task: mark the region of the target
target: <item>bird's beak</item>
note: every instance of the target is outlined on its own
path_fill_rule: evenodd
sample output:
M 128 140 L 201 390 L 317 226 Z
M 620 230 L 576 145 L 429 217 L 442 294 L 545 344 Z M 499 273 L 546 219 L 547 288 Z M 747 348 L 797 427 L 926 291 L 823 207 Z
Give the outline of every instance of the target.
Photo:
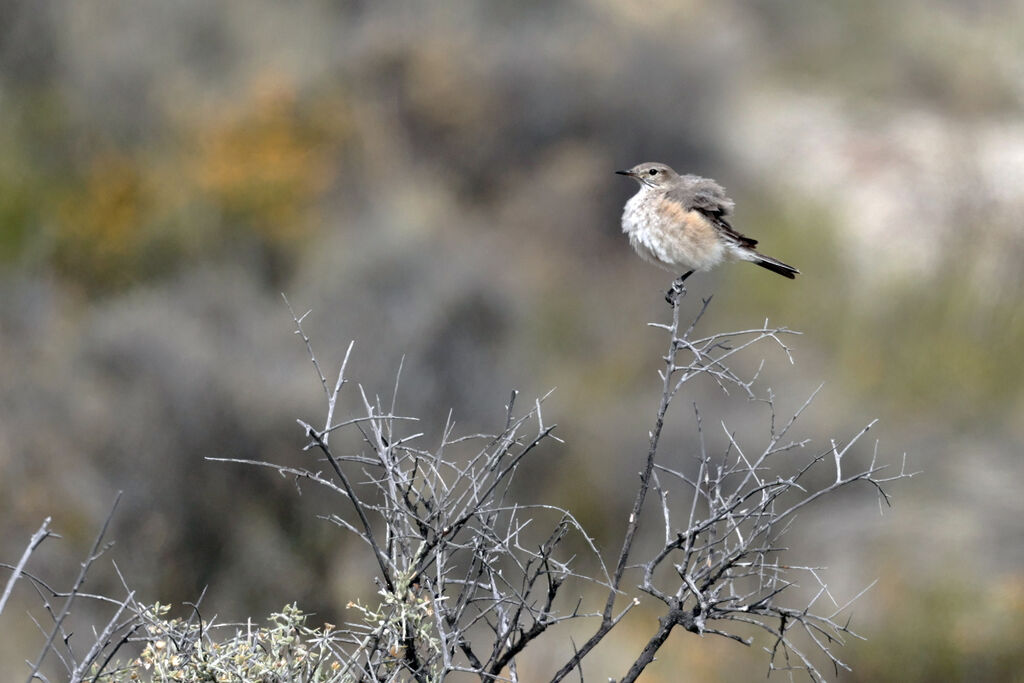
M 635 177 L 634 171 L 630 170 L 616 170 L 615 173 L 621 175 L 633 177 Z

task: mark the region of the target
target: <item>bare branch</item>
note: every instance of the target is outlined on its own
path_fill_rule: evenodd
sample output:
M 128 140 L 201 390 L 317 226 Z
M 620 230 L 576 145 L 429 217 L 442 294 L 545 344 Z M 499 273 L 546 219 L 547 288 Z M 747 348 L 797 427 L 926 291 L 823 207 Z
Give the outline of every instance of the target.
M 793 364 L 788 329 L 768 325 L 701 336 L 698 330 L 712 300 L 704 299 L 690 322 L 681 324 L 682 289 L 672 305 L 670 322 L 651 324 L 667 333 L 667 349 L 658 370 L 661 392 L 645 450 L 639 456 L 636 488 L 616 552 L 602 557 L 594 540 L 569 511 L 543 502 L 524 504 L 515 483 L 522 464 L 547 442 L 560 442 L 544 412 L 545 396 L 519 403 L 515 390 L 499 414 L 497 432 L 459 435 L 449 412 L 437 444 L 424 445 L 423 432 L 411 431 L 415 418 L 397 414 L 404 357 L 389 389 L 378 393 L 359 384 L 355 414 L 338 414 L 354 343 L 348 344 L 335 381 L 329 383 L 303 327 L 306 316 L 289 311 L 325 394 L 326 420 L 300 420 L 312 464 L 297 467 L 250 459 L 210 458 L 206 460 L 273 469 L 297 486 L 308 480 L 339 496 L 336 507 L 318 517 L 352 533 L 376 559 L 378 596 L 368 604 L 350 603 L 346 624 L 310 630 L 294 605 L 271 617 L 276 626 L 229 625 L 202 618 L 196 602 L 187 619 L 164 619 L 166 606 L 141 606 L 119 570 L 124 599 L 84 593 L 85 575 L 102 552 L 112 508 L 70 591 L 58 592 L 25 569 L 31 552 L 50 534 L 47 518 L 12 569 L 0 602 L 1 614 L 16 581 L 23 576 L 37 592 L 53 625 L 42 629 L 46 644 L 31 667 L 30 680 L 46 680 L 39 668 L 51 652 L 74 681 L 131 680 L 139 663 L 171 667 L 160 672 L 161 680 L 252 679 L 246 666 L 262 655 L 290 667 L 281 680 L 364 681 L 434 681 L 457 671 L 486 681 L 520 681 L 520 658 L 540 639 L 554 640 L 558 625 L 585 618 L 593 628 L 589 639 L 565 649 L 565 661 L 549 680 L 584 677 L 584 661 L 644 598 L 661 612 L 621 680 L 636 681 L 676 630 L 725 638 L 748 646 L 765 642 L 769 671 L 801 672 L 813 681 L 825 680 L 819 668 L 849 669 L 836 653 L 849 638 L 861 638 L 850 627 L 849 607 L 863 592 L 842 603 L 829 588 L 822 567 L 791 564 L 784 542 L 801 510 L 861 481 L 876 491 L 880 507 L 891 503 L 887 485 L 911 476 L 904 456 L 897 473 L 880 461 L 877 441 L 865 467 L 861 443 L 873 421 L 848 439 L 800 456 L 810 440 L 790 436 L 821 386 L 787 419 L 777 421 L 774 391 L 761 389 L 765 361 L 737 363 L 757 349 L 774 349 Z M 724 436 L 704 432 L 704 415 L 692 399 L 694 452 L 668 453 L 661 442 L 675 397 L 706 385 L 768 412 L 767 435 L 758 441 L 718 420 Z M 95 628 L 84 656 L 77 657 L 65 624 L 74 600 L 99 600 L 110 617 Z M 330 448 L 329 435 L 346 430 L 357 452 L 340 455 Z M 124 648 L 141 648 L 130 662 L 120 665 L 114 656 Z M 234 635 L 214 640 L 232 627 Z
M 39 529 L 33 534 L 21 557 L 18 562 L 14 567 L 12 572 L 6 583 L 3 593 L 0 597 L 0 614 L 2 614 L 15 584 L 22 574 L 30 556 L 41 543 L 47 538 L 54 535 L 49 529 L 52 517 L 47 517 L 43 522 Z

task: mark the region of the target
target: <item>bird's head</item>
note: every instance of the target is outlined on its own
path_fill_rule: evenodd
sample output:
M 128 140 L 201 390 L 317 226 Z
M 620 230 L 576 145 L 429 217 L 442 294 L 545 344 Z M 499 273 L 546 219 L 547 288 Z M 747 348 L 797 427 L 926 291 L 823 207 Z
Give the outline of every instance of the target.
M 617 174 L 624 175 L 631 177 L 638 181 L 641 185 L 654 188 L 663 187 L 672 185 L 680 176 L 670 167 L 665 164 L 654 162 L 647 162 L 635 166 L 627 170 L 622 170 L 616 171 Z

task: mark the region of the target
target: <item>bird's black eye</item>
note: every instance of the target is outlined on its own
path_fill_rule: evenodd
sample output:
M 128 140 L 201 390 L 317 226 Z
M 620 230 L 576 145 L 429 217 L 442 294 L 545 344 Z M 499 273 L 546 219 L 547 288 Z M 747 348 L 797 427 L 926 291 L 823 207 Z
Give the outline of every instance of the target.
M 657 175 L 658 171 L 657 169 L 650 169 L 649 174 L 652 176 Z

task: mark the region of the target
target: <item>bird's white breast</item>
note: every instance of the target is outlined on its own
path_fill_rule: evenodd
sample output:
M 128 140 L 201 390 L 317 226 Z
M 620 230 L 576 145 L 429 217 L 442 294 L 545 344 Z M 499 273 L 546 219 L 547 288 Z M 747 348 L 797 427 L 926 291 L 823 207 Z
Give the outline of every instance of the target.
M 652 231 L 647 228 L 657 220 L 653 207 L 653 203 L 645 200 L 649 193 L 648 188 L 643 187 L 629 199 L 625 205 L 622 217 L 622 230 L 628 235 L 631 245 L 640 256 L 648 261 L 664 267 L 668 265 L 664 257 L 663 249 L 659 248 L 661 240 L 653 239 Z
M 665 211 L 664 197 L 657 191 L 644 186 L 625 205 L 622 218 L 622 230 L 628 235 L 632 247 L 644 259 L 669 270 L 709 270 L 723 261 L 735 258 L 723 241 L 719 239 L 715 231 L 703 218 L 693 212 L 680 211 L 677 204 L 672 211 Z

